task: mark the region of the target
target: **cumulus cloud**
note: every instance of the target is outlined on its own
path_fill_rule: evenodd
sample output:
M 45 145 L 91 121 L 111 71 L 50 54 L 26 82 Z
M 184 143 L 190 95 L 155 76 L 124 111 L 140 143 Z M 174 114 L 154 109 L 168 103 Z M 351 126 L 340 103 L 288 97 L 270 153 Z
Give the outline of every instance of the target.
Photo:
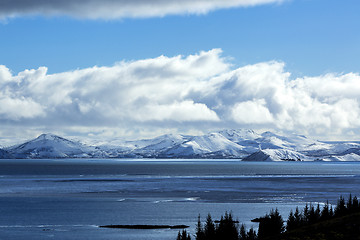
M 15 89 L 18 89 L 18 83 L 15 76 L 13 79 L 10 70 L 3 65 L 0 65 L 0 119 L 11 121 L 17 121 L 21 119 L 25 119 L 38 117 L 44 115 L 44 110 L 42 106 L 38 103 L 34 101 L 31 97 L 27 97 L 17 93 Z
M 132 133 L 145 132 L 167 133 L 166 129 L 207 132 L 215 128 L 242 127 L 269 128 L 308 134 L 320 134 L 356 132 L 360 129 L 360 88 L 360 77 L 358 73 L 336 74 L 296 78 L 291 78 L 291 74 L 284 70 L 285 66 L 283 62 L 271 61 L 235 68 L 223 57 L 220 49 L 214 49 L 209 51 L 187 56 L 160 57 L 129 62 L 121 62 L 109 67 L 94 67 L 48 75 L 46 67 L 22 71 L 15 76 L 4 66 L 0 66 L 0 124 L 8 124 L 37 127 L 58 128 L 76 129 L 80 127 L 94 130 L 107 128 L 106 132 L 112 131 Z
M 248 101 L 242 102 L 235 104 L 235 105 L 232 110 L 232 114 L 234 121 L 235 121 L 241 124 L 255 124 L 272 123 L 273 119 L 272 115 L 269 110 L 265 105 L 266 103 L 264 99 L 258 99 L 254 101 Z
M 230 67 L 220 56 L 221 50 L 215 49 L 210 51 L 184 57 L 178 56 L 170 58 L 163 56 L 157 58 L 117 64 L 111 67 L 94 67 L 80 70 L 48 75 L 46 67 L 24 71 L 15 76 L 11 76 L 10 71 L 5 67 L 0 68 L 0 82 L 2 86 L 0 94 L 0 101 L 7 106 L 1 108 L 0 119 L 7 121 L 25 117 L 31 122 L 33 117 L 38 117 L 35 121 L 60 123 L 65 125 L 70 124 L 87 125 L 116 124 L 122 122 L 172 121 L 177 122 L 220 121 L 216 112 L 208 108 L 205 103 L 192 100 L 187 96 L 190 91 L 196 91 L 204 89 L 208 80 L 212 77 L 227 71 Z M 17 116 L 14 112 L 18 112 Z
M 0 82 L 1 80 L 0 84 L 10 81 L 11 81 L 12 77 L 12 75 L 10 71 L 6 66 L 2 65 L 0 65 Z
M 45 113 L 44 112 L 41 105 L 35 102 L 31 99 L 22 98 L 20 99 L 14 99 L 10 97 L 0 95 L 0 118 L 11 120 L 18 120 L 22 118 L 33 118 L 41 116 Z
M 210 11 L 223 8 L 240 7 L 254 6 L 256 5 L 282 2 L 284 0 L 210 0 L 180 0 L 93 0 L 50 0 L 46 1 L 42 0 L 14 0 L 10 1 L 4 1 L 0 2 L 0 18 L 6 18 L 27 15 L 44 15 L 49 16 L 66 15 L 80 18 L 99 19 L 137 18 L 140 17 L 155 17 L 168 15 L 189 14 L 204 14 Z

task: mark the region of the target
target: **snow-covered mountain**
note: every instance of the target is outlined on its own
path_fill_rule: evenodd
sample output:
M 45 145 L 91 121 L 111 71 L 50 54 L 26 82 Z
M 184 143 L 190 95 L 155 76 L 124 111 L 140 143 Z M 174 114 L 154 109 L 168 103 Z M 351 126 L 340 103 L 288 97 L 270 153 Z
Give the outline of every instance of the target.
M 69 158 L 90 157 L 89 153 L 94 152 L 94 147 L 89 147 L 77 142 L 74 142 L 52 134 L 43 134 L 35 139 L 29 141 L 22 144 L 13 146 L 6 149 L 9 154 L 15 158 Z
M 6 150 L 0 149 L 0 159 L 4 159 L 11 158 L 11 156 Z
M 140 156 L 154 158 L 163 156 L 165 152 L 181 144 L 189 139 L 191 137 L 187 136 L 180 135 L 166 134 L 168 135 L 164 135 L 151 139 L 142 140 L 138 141 L 128 142 L 126 143 L 130 145 L 132 144 L 133 145 L 133 149 L 131 152 L 135 154 Z
M 211 134 L 201 136 L 197 136 L 186 139 L 185 141 L 170 148 L 169 148 L 160 155 L 161 157 L 165 157 L 169 156 L 173 157 L 192 158 L 239 158 L 244 156 L 243 148 L 244 147 L 231 141 L 220 133 L 209 133 Z
M 184 158 L 195 159 L 200 158 L 219 159 L 223 158 L 242 159 L 246 161 L 313 161 L 317 160 L 330 161 L 360 161 L 360 143 L 356 142 L 322 142 L 311 139 L 301 135 L 279 135 L 271 132 L 267 132 L 260 134 L 248 129 L 239 129 L 237 130 L 224 130 L 207 134 L 200 136 L 176 135 L 170 134 L 161 136 L 151 139 L 146 139 L 135 141 L 118 141 L 117 144 L 102 144 L 95 146 L 89 146 L 75 141 L 71 141 L 61 137 L 51 134 L 43 134 L 36 138 L 27 142 L 0 150 L 0 158 Z
M 295 151 L 284 149 L 263 149 L 265 150 L 260 150 L 244 158 L 242 161 L 308 161 L 315 160 L 312 158 L 304 155 Z

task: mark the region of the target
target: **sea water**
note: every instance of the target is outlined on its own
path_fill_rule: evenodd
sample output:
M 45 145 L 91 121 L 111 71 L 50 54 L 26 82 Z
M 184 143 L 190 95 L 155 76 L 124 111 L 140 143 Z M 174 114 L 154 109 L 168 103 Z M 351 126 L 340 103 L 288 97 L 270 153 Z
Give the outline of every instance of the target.
M 209 212 L 216 221 L 227 211 L 232 213 L 237 219 L 248 227 L 258 228 L 256 223 L 251 223 L 251 219 L 264 215 L 274 208 L 278 208 L 283 217 L 287 218 L 289 211 L 297 206 L 302 207 L 308 202 L 324 204 L 327 200 L 334 205 L 340 195 L 346 196 L 350 193 L 360 196 L 360 163 L 340 162 L 283 162 L 257 163 L 221 160 L 171 160 L 173 161 L 128 159 L 122 160 L 95 160 L 91 159 L 55 160 L 0 160 L 0 239 L 80 239 L 136 240 L 159 239 L 176 239 L 178 230 L 163 229 L 159 230 L 140 230 L 99 228 L 98 226 L 114 224 L 189 225 L 189 232 L 194 235 L 198 214 L 204 220 Z

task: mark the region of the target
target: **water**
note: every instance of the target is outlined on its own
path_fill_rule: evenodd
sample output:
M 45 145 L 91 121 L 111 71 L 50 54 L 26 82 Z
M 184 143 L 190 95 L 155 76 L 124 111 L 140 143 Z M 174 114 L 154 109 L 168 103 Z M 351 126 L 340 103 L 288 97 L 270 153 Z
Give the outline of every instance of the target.
M 307 202 L 323 202 L 327 200 L 335 204 L 340 194 L 345 195 L 351 193 L 359 196 L 360 188 L 360 163 L 287 162 L 273 163 L 255 163 L 232 161 L 203 161 L 197 162 L 188 160 L 170 161 L 99 160 L 0 160 L 0 239 L 101 239 L 116 240 L 176 239 L 177 230 L 135 230 L 98 228 L 99 225 L 116 224 L 159 224 L 174 225 L 183 224 L 191 226 L 189 230 L 193 235 L 198 214 L 204 217 L 210 212 L 215 220 L 227 211 L 232 211 L 235 216 L 249 227 L 257 225 L 249 221 L 262 215 L 277 207 L 286 219 L 290 210 L 298 206 L 302 207 Z

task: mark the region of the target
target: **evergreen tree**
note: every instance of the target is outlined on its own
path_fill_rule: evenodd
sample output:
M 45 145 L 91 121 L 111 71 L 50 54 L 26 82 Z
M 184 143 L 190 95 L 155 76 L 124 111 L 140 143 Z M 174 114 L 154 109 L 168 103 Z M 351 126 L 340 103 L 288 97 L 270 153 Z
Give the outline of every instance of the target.
M 358 200 L 356 196 L 352 197 L 352 196 L 350 193 L 348 201 L 346 205 L 348 213 L 354 213 L 358 211 L 359 211 L 359 204 Z
M 276 240 L 281 238 L 281 233 L 283 233 L 285 229 L 283 220 L 277 209 L 272 209 L 269 214 L 267 214 L 263 217 L 259 218 L 259 226 L 258 233 L 252 228 L 247 232 L 244 224 L 239 228 L 231 213 L 225 212 L 225 216 L 221 216 L 221 220 L 215 224 L 211 217 L 209 213 L 203 228 L 199 214 L 195 234 L 196 240 L 260 240 L 267 239 Z M 290 231 L 308 224 L 318 223 L 317 222 L 360 211 L 360 204 L 356 196 L 352 197 L 351 193 L 347 201 L 345 201 L 344 197 L 340 196 L 338 203 L 334 210 L 333 206 L 327 201 L 323 208 L 321 210 L 319 202 L 316 207 L 311 204 L 306 204 L 302 212 L 301 212 L 297 206 L 294 213 L 291 209 L 287 222 L 286 230 Z M 178 233 L 177 240 L 191 240 L 190 235 L 184 230 Z
M 270 232 L 271 232 L 271 228 L 270 217 L 267 213 L 264 217 L 260 218 L 258 233 L 258 236 L 259 240 L 266 239 L 264 238 L 268 237 Z
M 270 215 L 266 214 L 263 218 L 260 219 L 258 234 L 258 239 L 265 239 L 271 237 L 271 239 L 277 239 L 277 238 L 284 230 L 284 222 L 281 216 L 278 211 L 278 209 L 274 210 L 271 210 Z
M 327 202 L 324 206 L 320 214 L 320 220 L 326 220 L 330 218 L 330 212 L 328 200 Z
M 359 204 L 358 200 L 356 196 L 355 195 L 352 201 L 353 203 L 352 202 L 353 211 L 355 212 L 359 211 Z
M 186 239 L 187 240 L 191 240 L 190 234 L 187 233 L 185 229 L 183 232 L 183 240 Z M 185 237 L 186 237 L 186 238 L 185 239 Z
M 257 236 L 256 231 L 252 228 L 254 227 L 251 227 L 247 234 L 247 240 L 257 240 Z
M 204 231 L 202 227 L 200 214 L 199 213 L 198 220 L 196 228 L 196 235 L 195 233 L 196 240 L 205 240 L 205 236 Z
M 276 207 L 275 212 L 273 209 L 270 213 L 270 218 L 272 222 L 274 228 L 273 232 L 274 230 L 275 235 L 277 235 L 283 232 L 284 230 L 284 222 L 281 215 L 280 214 L 277 208 Z
M 353 203 L 352 195 L 350 192 L 348 200 L 346 204 L 347 212 L 351 212 L 353 209 L 352 205 Z
M 310 205 L 308 213 L 308 223 L 311 224 L 315 222 L 316 222 L 316 215 L 314 206 L 310 203 Z
M 335 214 L 334 213 L 334 212 L 332 204 L 329 210 L 329 215 L 330 219 L 332 216 L 333 218 Z
M 247 240 L 247 235 L 246 228 L 244 224 L 242 224 L 240 228 L 240 232 L 239 237 L 240 240 Z
M 317 207 L 315 210 L 314 220 L 317 222 L 320 220 L 321 212 L 320 208 L 320 204 L 318 202 Z
M 340 196 L 339 200 L 338 201 L 337 205 L 335 209 L 335 216 L 342 216 L 346 214 L 346 207 L 345 200 L 343 196 Z
M 309 222 L 309 207 L 307 203 L 306 204 L 303 211 L 303 223 L 306 224 Z
M 287 221 L 286 230 L 289 231 L 290 231 L 296 228 L 297 226 L 295 217 L 292 210 L 291 210 Z
M 239 235 L 237 226 L 236 225 L 231 213 L 227 214 L 229 213 L 226 212 L 224 217 L 222 216 L 216 231 L 216 235 L 218 240 L 238 240 Z
M 214 222 L 213 222 L 210 214 L 209 213 L 204 227 L 204 235 L 206 240 L 214 240 L 216 235 L 215 226 Z
M 294 214 L 294 215 L 296 227 L 298 227 L 302 225 L 303 223 L 303 217 L 301 213 L 300 212 L 298 207 L 297 206 Z
M 189 234 L 188 234 L 186 230 L 183 230 L 181 234 L 180 231 L 178 233 L 177 240 L 191 240 L 191 238 Z

